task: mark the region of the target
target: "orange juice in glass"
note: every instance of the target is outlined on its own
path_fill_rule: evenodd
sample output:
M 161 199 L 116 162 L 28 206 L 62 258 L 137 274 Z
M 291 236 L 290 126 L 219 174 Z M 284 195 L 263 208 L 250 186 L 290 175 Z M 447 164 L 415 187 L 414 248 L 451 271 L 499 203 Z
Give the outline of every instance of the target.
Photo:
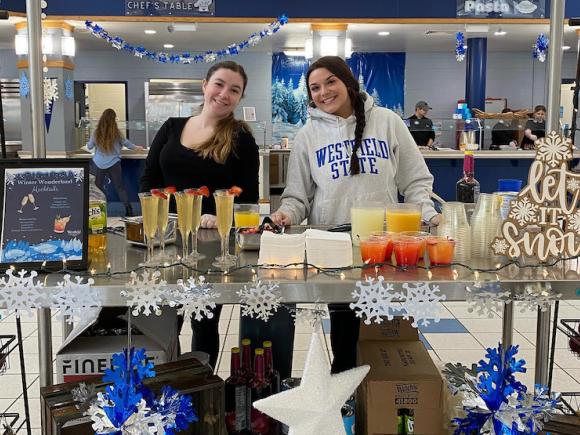
M 383 231 L 384 227 L 384 214 L 385 206 L 380 202 L 359 202 L 351 207 L 351 224 L 352 228 L 351 233 L 354 246 L 359 246 L 359 241 L 368 237 L 372 233 L 378 231 Z
M 398 233 L 406 231 L 420 231 L 421 225 L 421 206 L 417 204 L 390 204 L 386 206 L 386 217 L 387 229 L 388 231 Z
M 258 226 L 260 222 L 259 205 L 257 204 L 234 204 L 234 219 L 236 228 L 245 227 L 253 227 Z

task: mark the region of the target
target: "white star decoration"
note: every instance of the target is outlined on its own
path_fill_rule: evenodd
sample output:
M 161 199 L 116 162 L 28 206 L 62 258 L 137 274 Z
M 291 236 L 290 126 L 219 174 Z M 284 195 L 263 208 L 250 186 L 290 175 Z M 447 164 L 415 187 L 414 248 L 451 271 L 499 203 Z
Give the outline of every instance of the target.
M 280 421 L 289 427 L 289 435 L 331 435 L 344 434 L 345 430 L 341 413 L 341 408 L 368 373 L 370 366 L 366 365 L 333 375 L 330 374 L 330 366 L 318 334 L 314 333 L 312 336 L 301 383 L 299 387 L 279 393 L 253 403 L 254 407 L 260 411 Z

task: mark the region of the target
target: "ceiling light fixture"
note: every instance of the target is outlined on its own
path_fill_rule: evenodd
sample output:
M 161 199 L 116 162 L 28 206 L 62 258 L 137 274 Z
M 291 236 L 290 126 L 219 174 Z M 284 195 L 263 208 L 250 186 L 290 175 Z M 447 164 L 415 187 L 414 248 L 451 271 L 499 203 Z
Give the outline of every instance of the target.
M 287 49 L 282 52 L 287 56 L 292 57 L 306 57 L 306 50 L 296 49 Z
M 571 46 L 563 46 L 562 49 L 565 50 L 570 50 L 571 48 Z
M 494 35 L 497 36 L 504 36 L 508 33 L 505 31 L 503 31 L 501 27 L 496 31 L 495 30 Z
M 390 34 L 390 32 L 388 31 L 382 31 L 378 32 L 378 35 L 381 36 L 389 36 Z
M 157 32 L 156 30 L 148 29 L 144 30 L 144 33 L 147 34 L 156 34 Z
M 164 44 L 163 47 L 169 49 L 175 48 L 174 47 L 174 45 L 172 44 Z

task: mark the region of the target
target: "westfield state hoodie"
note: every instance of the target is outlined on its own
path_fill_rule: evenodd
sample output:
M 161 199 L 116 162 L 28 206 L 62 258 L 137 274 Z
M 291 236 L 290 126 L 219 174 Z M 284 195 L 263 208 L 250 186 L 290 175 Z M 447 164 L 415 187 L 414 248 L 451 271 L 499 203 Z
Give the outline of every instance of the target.
M 373 98 L 366 94 L 365 107 L 366 125 L 363 132 L 362 143 L 357 153 L 360 164 L 360 174 L 351 176 L 349 172 L 350 158 L 354 142 L 356 119 L 354 114 L 345 119 L 317 109 L 309 109 L 310 118 L 295 137 L 293 150 L 290 155 L 286 186 L 282 196 L 280 210 L 289 216 L 292 224 L 299 224 L 307 217 L 310 224 L 342 224 L 350 222 L 350 208 L 357 201 L 381 201 L 385 203 L 398 203 L 398 191 L 405 198 L 405 202 L 422 204 L 422 220 L 428 221 L 437 213 L 428 194 L 432 189 L 433 179 L 419 150 L 406 126 L 397 114 L 388 109 L 374 106 Z

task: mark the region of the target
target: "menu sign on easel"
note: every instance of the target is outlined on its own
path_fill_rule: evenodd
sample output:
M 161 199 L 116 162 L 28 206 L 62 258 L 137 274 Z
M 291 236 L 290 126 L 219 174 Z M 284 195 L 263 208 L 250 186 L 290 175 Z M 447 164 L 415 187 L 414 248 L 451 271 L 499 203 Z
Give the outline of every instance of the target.
M 497 255 L 503 255 L 513 259 L 529 257 L 535 258 L 542 262 L 551 258 L 580 256 L 580 174 L 569 170 L 569 162 L 573 157 L 572 144 L 554 131 L 546 137 L 536 142 L 536 155 L 529 171 L 527 184 L 511 202 L 508 217 L 501 226 L 501 235 L 495 238 L 490 248 Z
M 46 266 L 61 265 L 65 259 L 67 267 L 86 268 L 87 261 L 88 185 L 88 164 L 50 159 L 48 160 L 24 160 L 19 163 L 0 163 L 2 167 L 2 208 L 0 244 L 0 262 L 4 265 L 38 265 L 46 262 Z

